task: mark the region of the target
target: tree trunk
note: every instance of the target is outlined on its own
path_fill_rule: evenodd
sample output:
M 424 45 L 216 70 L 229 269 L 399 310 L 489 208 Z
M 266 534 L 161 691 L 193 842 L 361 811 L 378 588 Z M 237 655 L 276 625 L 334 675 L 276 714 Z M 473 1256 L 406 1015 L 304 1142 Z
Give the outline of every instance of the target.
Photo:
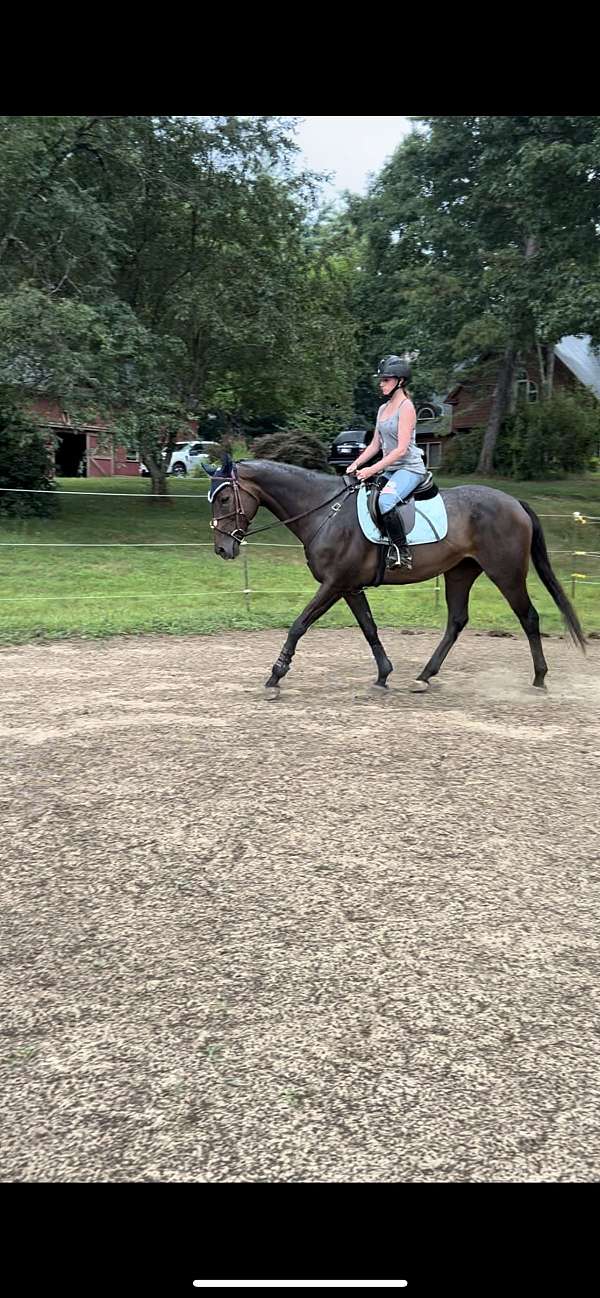
M 165 503 L 168 492 L 167 465 L 170 458 L 169 453 L 165 458 L 160 454 L 156 455 L 155 451 L 140 441 L 140 449 L 143 461 L 147 468 L 151 479 L 151 499 Z
M 536 345 L 540 383 L 540 390 L 541 400 L 546 400 L 547 392 L 547 374 L 544 362 L 544 350 L 543 346 L 536 337 Z
M 513 368 L 513 376 L 510 387 L 510 392 L 508 410 L 508 414 L 511 416 L 515 414 L 517 406 L 517 384 L 515 380 L 516 371 L 516 367 L 521 365 L 522 359 L 521 353 L 517 352 L 515 359 L 515 365 Z
M 503 420 L 508 411 L 509 407 L 517 355 L 517 349 L 512 345 L 508 345 L 501 362 L 493 395 L 491 407 L 480 456 L 477 468 L 477 472 L 487 475 L 493 474 L 493 459 L 496 442 Z
M 165 498 L 168 494 L 168 484 L 166 470 L 166 464 L 163 460 L 160 465 L 147 464 L 151 478 L 151 495 L 156 498 Z
M 546 348 L 546 399 L 551 400 L 553 393 L 553 386 L 555 362 L 555 352 L 554 345 L 548 344 Z
M 542 344 L 536 340 L 536 345 L 538 357 L 538 364 L 540 376 L 540 390 L 541 400 L 546 401 L 552 397 L 555 360 L 554 344 Z

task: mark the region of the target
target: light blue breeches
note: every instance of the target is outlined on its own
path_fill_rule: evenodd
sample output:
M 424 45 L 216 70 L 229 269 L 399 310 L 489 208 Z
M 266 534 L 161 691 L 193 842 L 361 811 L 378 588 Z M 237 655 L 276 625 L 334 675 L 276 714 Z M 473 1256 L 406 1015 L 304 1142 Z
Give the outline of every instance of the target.
M 379 495 L 379 510 L 382 515 L 387 513 L 399 502 L 406 498 L 422 481 L 425 476 L 405 469 L 400 469 L 392 473 L 385 472 L 385 475 L 388 479 L 388 483 Z

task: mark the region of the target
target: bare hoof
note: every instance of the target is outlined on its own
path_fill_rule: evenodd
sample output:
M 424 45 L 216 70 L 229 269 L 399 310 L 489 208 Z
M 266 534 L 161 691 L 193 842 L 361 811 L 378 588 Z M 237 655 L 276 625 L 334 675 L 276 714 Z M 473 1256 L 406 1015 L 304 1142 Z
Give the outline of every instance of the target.
M 265 701 L 278 701 L 282 695 L 278 686 L 271 687 L 267 686 L 264 691 L 264 695 Z
M 423 693 L 428 692 L 428 683 L 425 681 L 417 679 L 411 682 L 408 688 L 409 692 L 416 693 Z

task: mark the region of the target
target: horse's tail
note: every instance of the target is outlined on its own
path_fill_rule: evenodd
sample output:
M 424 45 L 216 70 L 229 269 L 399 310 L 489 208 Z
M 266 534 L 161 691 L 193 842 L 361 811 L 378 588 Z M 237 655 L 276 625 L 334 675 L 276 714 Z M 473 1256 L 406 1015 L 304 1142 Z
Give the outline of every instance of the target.
M 536 572 L 555 602 L 563 616 L 566 627 L 573 641 L 585 652 L 586 640 L 578 617 L 568 597 L 553 571 L 550 561 L 542 527 L 539 518 L 531 507 L 525 501 L 519 501 L 522 507 L 531 519 L 533 530 L 531 544 L 531 556 Z

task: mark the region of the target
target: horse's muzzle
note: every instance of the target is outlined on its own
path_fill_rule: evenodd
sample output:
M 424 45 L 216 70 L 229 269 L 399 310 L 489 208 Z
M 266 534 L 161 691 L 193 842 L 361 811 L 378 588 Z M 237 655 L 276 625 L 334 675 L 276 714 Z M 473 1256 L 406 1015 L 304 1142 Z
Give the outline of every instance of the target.
M 238 557 L 240 548 L 239 542 L 232 538 L 225 543 L 220 543 L 215 546 L 215 551 L 218 556 L 226 560 L 232 560 Z

